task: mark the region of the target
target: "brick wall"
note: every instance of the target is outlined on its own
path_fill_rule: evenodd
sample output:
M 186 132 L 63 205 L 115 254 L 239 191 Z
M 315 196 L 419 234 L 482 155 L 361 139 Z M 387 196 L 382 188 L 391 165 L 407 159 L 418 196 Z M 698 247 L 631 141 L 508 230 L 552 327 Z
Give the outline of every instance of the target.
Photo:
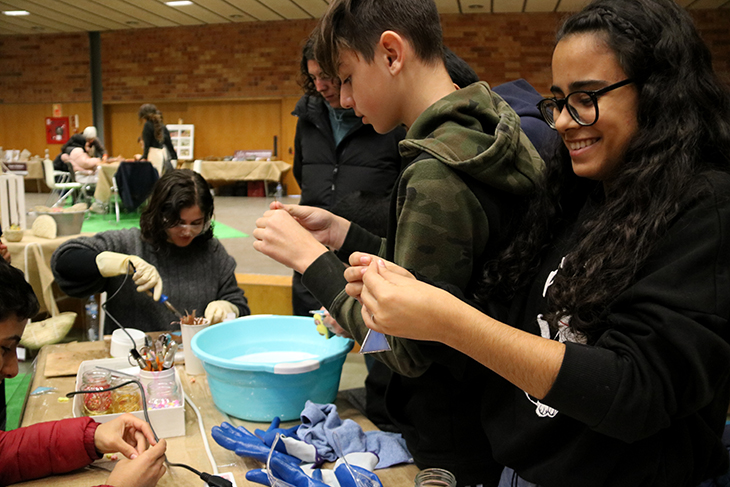
M 298 64 L 302 41 L 315 25 L 314 20 L 230 24 L 105 32 L 101 34 L 102 45 L 103 95 L 105 103 L 174 100 L 276 97 L 299 95 Z M 443 15 L 445 43 L 470 63 L 481 77 L 494 85 L 520 77 L 527 79 L 541 92 L 546 92 L 550 82 L 550 57 L 556 27 L 563 14 L 495 14 Z M 66 103 L 90 100 L 90 81 L 88 73 L 88 34 L 74 34 L 23 36 L 0 36 L 0 103 Z M 730 9 L 692 12 L 702 33 L 713 52 L 717 71 L 730 83 Z
M 21 36 L 0 36 L 0 103 L 82 102 L 90 100 L 89 47 L 88 35 L 84 33 L 72 34 Z

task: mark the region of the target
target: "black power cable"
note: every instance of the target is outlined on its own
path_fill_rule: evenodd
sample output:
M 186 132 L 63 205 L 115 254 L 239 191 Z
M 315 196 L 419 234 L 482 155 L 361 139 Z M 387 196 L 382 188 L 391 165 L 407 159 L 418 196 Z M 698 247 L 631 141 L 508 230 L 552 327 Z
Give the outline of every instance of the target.
M 108 388 L 88 391 L 73 391 L 66 394 L 66 397 L 70 398 L 78 394 L 88 394 L 108 392 L 130 384 L 136 384 L 140 389 L 142 397 L 143 407 L 143 411 L 146 421 L 150 426 L 156 441 L 160 441 L 149 419 L 148 410 L 146 402 L 146 396 L 140 380 L 132 379 Z M 228 480 L 222 477 L 204 472 L 201 472 L 185 464 L 174 463 L 170 462 L 166 459 L 167 463 L 171 466 L 184 468 L 196 474 L 211 487 L 232 487 L 232 483 Z

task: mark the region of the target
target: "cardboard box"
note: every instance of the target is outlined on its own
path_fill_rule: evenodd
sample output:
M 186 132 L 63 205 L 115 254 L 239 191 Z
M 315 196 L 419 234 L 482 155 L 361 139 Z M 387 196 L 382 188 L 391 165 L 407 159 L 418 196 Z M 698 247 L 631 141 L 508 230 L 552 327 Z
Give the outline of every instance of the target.
M 169 438 L 185 435 L 185 414 L 184 401 L 181 401 L 181 406 L 161 409 L 149 409 L 148 412 L 151 424 L 159 438 Z M 131 367 L 126 358 L 115 358 L 85 361 L 81 363 L 76 378 L 76 390 L 80 389 L 84 372 L 98 366 L 110 369 L 122 371 L 128 374 L 139 375 L 139 367 Z M 73 401 L 73 417 L 83 417 L 83 395 L 76 394 Z M 118 417 L 122 414 L 105 414 L 91 417 L 97 422 L 105 423 Z M 175 378 L 178 389 L 182 395 L 183 390 L 179 375 L 176 369 Z M 130 413 L 144 420 L 144 414 L 142 410 Z

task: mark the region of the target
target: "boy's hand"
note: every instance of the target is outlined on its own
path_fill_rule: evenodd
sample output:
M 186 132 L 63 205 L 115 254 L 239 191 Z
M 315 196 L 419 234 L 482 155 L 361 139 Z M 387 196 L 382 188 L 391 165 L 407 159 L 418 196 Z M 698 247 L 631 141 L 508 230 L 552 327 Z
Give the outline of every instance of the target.
M 351 334 L 346 330 L 340 326 L 337 322 L 323 306 L 320 310 L 324 312 L 322 319 L 322 324 L 334 335 L 346 338 L 353 338 Z
M 148 423 L 130 414 L 125 414 L 115 419 L 99 425 L 95 431 L 94 440 L 95 448 L 102 453 L 110 453 L 119 452 L 128 458 L 133 459 L 142 454 L 148 448 L 148 443 L 153 445 L 157 443 L 150 427 Z
M 285 205 L 279 202 L 273 202 L 270 206 L 271 210 L 281 209 L 286 211 L 321 243 L 331 249 L 338 250 L 342 245 L 350 227 L 350 222 L 342 217 L 337 216 L 326 210 L 317 207 L 294 205 Z
M 317 258 L 328 250 L 319 242 L 284 209 L 268 210 L 263 216 L 256 221 L 257 228 L 253 231 L 253 235 L 256 240 L 253 245 L 255 249 L 298 272 L 303 273 Z
M 164 464 L 165 457 L 166 443 L 162 438 L 159 443 L 153 447 L 148 449 L 134 460 L 123 459 L 119 461 L 112 472 L 108 477 L 107 484 L 119 487 L 154 487 L 167 470 Z

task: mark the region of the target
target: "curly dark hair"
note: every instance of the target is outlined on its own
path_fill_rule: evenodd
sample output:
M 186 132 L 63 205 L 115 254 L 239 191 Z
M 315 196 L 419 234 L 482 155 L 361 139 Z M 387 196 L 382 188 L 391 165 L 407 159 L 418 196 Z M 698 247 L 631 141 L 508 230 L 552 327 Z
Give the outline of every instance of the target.
M 706 188 L 706 180 L 698 175 L 709 170 L 729 171 L 730 163 L 730 94 L 713 73 L 710 53 L 698 34 L 688 13 L 670 0 L 595 0 L 580 12 L 568 18 L 557 34 L 557 41 L 576 34 L 596 33 L 604 37 L 627 76 L 635 81 L 638 92 L 637 131 L 627 147 L 619 173 L 610 181 L 610 191 L 604 194 L 602 184 L 577 177 L 573 172 L 568 152 L 563 145 L 548 164 L 546 177 L 525 218 L 524 228 L 497 261 L 488 264 L 478 300 L 509 299 L 520 289 L 529 285 L 539 266 L 542 252 L 550 245 L 554 235 L 567 221 L 573 221 L 590 196 L 599 201 L 598 208 L 587 217 L 578 230 L 576 245 L 566 258 L 547 294 L 548 312 L 544 317 L 554 328 L 562 317 L 571 315 L 570 326 L 592 341 L 606 325 L 601 318 L 613 298 L 630 285 L 656 243 L 684 206 Z
M 0 258 L 0 321 L 4 321 L 12 317 L 22 320 L 31 318 L 37 314 L 40 308 L 37 298 L 31 286 L 25 279 L 23 272 L 7 263 L 4 259 Z
M 138 112 L 138 118 L 142 120 L 153 122 L 154 131 L 154 135 L 158 142 L 164 142 L 164 127 L 165 127 L 162 114 L 154 104 L 142 104 Z
M 313 37 L 309 37 L 306 42 L 302 50 L 302 57 L 300 63 L 300 81 L 299 83 L 306 95 L 314 96 L 318 94 L 314 82 L 311 77 L 308 70 L 308 61 L 313 60 L 317 61 L 314 56 L 314 41 Z
M 201 175 L 191 170 L 185 169 L 168 171 L 155 184 L 148 206 L 140 217 L 140 226 L 142 238 L 153 245 L 156 251 L 161 251 L 167 248 L 168 235 L 165 230 L 179 223 L 181 210 L 196 205 L 200 208 L 204 216 L 206 229 L 193 240 L 193 245 L 210 240 L 213 236 L 213 230 L 210 224 L 214 210 L 214 204 L 209 185 Z

